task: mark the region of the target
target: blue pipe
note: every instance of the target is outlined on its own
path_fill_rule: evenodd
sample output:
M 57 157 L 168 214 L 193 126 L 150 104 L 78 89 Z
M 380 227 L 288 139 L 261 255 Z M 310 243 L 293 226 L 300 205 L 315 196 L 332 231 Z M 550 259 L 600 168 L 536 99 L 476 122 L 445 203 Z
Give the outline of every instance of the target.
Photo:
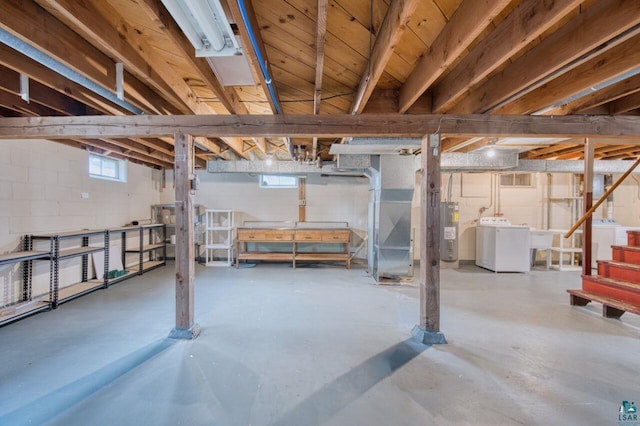
M 138 108 L 134 105 L 126 101 L 119 99 L 115 94 L 82 75 L 64 64 L 1 28 L 0 29 L 0 42 L 12 48 L 22 54 L 65 77 L 70 80 L 92 91 L 102 97 L 122 107 L 135 114 L 143 114 L 143 111 Z
M 266 83 L 276 110 L 276 114 L 282 114 L 282 112 L 275 93 L 272 80 L 265 61 L 259 48 L 259 46 L 249 20 L 247 11 L 243 0 L 238 0 L 238 3 L 241 15 L 246 28 L 253 48 L 255 52 Z
M 254 51 L 255 51 L 258 62 L 262 72 L 273 103 L 277 114 L 282 114 L 282 111 L 275 93 L 273 82 L 268 70 L 266 61 L 262 55 L 248 16 L 248 13 L 243 0 L 238 0 L 238 3 L 242 19 L 246 28 Z M 284 139 L 288 146 L 288 149 L 291 159 L 295 161 L 295 155 L 293 151 L 293 148 L 288 137 Z

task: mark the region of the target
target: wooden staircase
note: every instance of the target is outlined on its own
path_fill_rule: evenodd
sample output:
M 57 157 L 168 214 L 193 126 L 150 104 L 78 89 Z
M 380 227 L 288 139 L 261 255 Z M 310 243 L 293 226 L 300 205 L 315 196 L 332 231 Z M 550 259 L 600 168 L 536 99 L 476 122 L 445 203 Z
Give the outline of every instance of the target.
M 603 316 L 611 318 L 618 318 L 627 311 L 640 315 L 640 231 L 627 231 L 628 246 L 612 246 L 613 260 L 609 261 L 598 260 L 598 275 L 592 276 L 582 275 L 582 289 L 572 289 L 566 290 L 570 295 L 570 305 L 583 306 L 592 301 L 603 303 Z

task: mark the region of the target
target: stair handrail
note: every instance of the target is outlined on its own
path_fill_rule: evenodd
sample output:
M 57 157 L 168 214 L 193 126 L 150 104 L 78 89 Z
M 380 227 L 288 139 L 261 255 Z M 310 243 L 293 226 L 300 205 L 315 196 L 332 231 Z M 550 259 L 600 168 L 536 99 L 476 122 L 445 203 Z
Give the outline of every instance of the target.
M 601 197 L 597 202 L 593 204 L 591 208 L 586 212 L 584 214 L 573 226 L 564 236 L 564 238 L 569 238 L 582 224 L 609 196 L 628 176 L 640 163 L 640 157 L 634 163 Z

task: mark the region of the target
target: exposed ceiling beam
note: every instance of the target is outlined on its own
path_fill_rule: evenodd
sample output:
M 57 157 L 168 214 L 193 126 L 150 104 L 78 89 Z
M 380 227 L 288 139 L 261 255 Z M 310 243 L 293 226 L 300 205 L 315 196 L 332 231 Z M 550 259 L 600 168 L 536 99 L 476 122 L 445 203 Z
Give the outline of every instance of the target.
M 441 142 L 442 146 L 442 152 L 452 152 L 462 148 L 468 144 L 469 138 L 461 137 L 448 137 Z
M 449 67 L 511 1 L 507 0 L 464 0 L 460 5 L 451 19 L 435 40 L 429 49 L 422 57 L 401 88 L 399 98 L 399 112 L 404 114 L 417 100 Z
M 83 144 L 101 148 L 121 155 L 127 158 L 133 158 L 152 165 L 164 168 L 173 168 L 173 160 L 166 161 L 160 160 L 138 152 L 132 151 L 127 147 L 123 147 L 118 143 L 111 140 L 95 139 L 84 139 L 75 141 Z
M 626 31 L 636 26 L 636 32 L 640 31 L 640 3 L 636 0 L 601 0 L 560 28 L 510 65 L 504 70 L 472 90 L 470 94 L 448 111 L 454 113 L 483 113 L 509 98 L 527 89 L 535 83 L 570 64 L 573 68 L 591 57 L 615 46 L 615 43 L 604 44 L 624 33 L 624 39 L 633 36 Z M 625 41 L 621 39 L 617 43 Z
M 260 151 L 266 154 L 267 152 L 267 142 L 266 138 L 262 137 L 255 137 L 254 140 L 256 144 L 256 145 Z
M 0 3 L 0 26 L 26 42 L 73 69 L 108 90 L 113 90 L 116 81 L 115 70 L 115 62 L 97 49 L 82 37 L 35 3 L 31 1 L 22 1 L 8 0 Z M 124 77 L 125 90 L 129 102 L 146 112 L 163 113 L 176 110 L 166 100 L 126 71 Z
M 593 58 L 581 65 L 567 72 L 519 98 L 493 111 L 499 114 L 524 114 L 536 112 L 570 97 L 586 91 L 592 87 L 636 69 L 640 63 L 640 34 Z
M 174 44 L 184 54 L 181 56 L 191 64 L 202 78 L 203 81 L 229 112 L 233 114 L 238 114 L 247 113 L 247 109 L 239 100 L 237 95 L 233 89 L 223 87 L 208 63 L 205 58 L 199 58 L 195 57 L 194 48 L 173 19 L 160 0 L 144 0 L 137 2 L 152 20 L 157 24 L 159 28 Z
M 601 159 L 610 157 L 610 156 L 622 154 L 634 151 L 638 149 L 638 145 L 624 145 L 622 146 L 607 146 L 599 148 L 596 148 L 595 153 L 595 158 Z
M 29 79 L 29 96 L 30 102 L 35 102 L 60 112 L 65 112 L 69 115 L 99 115 L 100 112 L 92 108 L 88 108 L 86 105 L 71 98 L 62 93 L 43 85 L 37 81 Z M 20 73 L 0 65 L 0 84 L 3 89 L 16 95 L 20 95 Z
M 580 145 L 575 147 L 567 149 L 552 155 L 552 158 L 556 160 L 575 160 L 582 159 L 584 155 L 584 146 Z
M 69 80 L 61 75 L 25 56 L 0 42 L 0 63 L 16 72 L 28 75 L 31 79 L 51 88 L 93 108 L 98 111 L 105 113 L 117 115 L 126 114 L 131 114 L 126 109 L 103 98 L 86 88 Z
M 101 138 L 101 140 L 111 145 L 116 146 L 124 150 L 128 153 L 134 153 L 139 154 L 157 161 L 170 164 L 173 163 L 174 159 L 173 155 L 169 155 L 155 151 L 145 144 L 138 143 L 128 139 L 119 139 L 117 138 L 113 139 Z
M 474 47 L 473 51 L 462 60 L 433 90 L 433 111 L 439 113 L 449 111 L 471 87 L 479 82 L 520 50 L 558 22 L 582 2 L 582 0 L 559 0 L 553 1 L 525 0 L 501 22 L 495 30 Z
M 571 137 L 597 136 L 604 137 L 640 137 L 640 116 L 585 116 L 581 115 L 553 117 L 541 116 L 491 115 L 409 115 L 387 114 L 337 115 L 258 115 L 134 116 L 92 116 L 70 117 L 0 118 L 0 139 L 58 138 L 75 137 L 87 138 L 114 137 L 154 137 L 170 135 L 178 132 L 196 136 L 237 137 L 314 137 L 377 136 L 418 137 L 429 134 L 493 137 L 508 136 Z
M 57 116 L 62 114 L 60 112 L 48 107 L 35 102 L 27 103 L 18 95 L 4 90 L 0 90 L 0 105 L 6 108 L 19 112 L 34 116 Z
M 101 148 L 108 148 L 112 152 L 114 147 L 119 147 L 121 155 L 131 156 L 140 160 L 150 162 L 156 165 L 161 165 L 160 163 L 173 163 L 173 156 L 158 152 L 146 144 L 135 142 L 130 140 L 108 139 L 100 139 L 109 145 L 108 147 L 101 145 Z M 0 105 L 17 112 L 32 116 L 50 116 L 55 114 L 70 115 L 70 113 L 65 111 L 57 111 L 36 102 L 32 102 L 28 103 L 24 101 L 17 95 L 1 90 L 0 91 Z M 89 139 L 86 144 L 98 146 Z M 132 153 L 136 153 L 135 157 Z
M 227 88 L 223 87 L 206 60 L 207 59 L 195 57 L 194 51 L 193 47 L 171 16 L 159 0 L 143 0 L 138 3 L 153 21 L 157 23 L 159 27 L 172 42 L 182 51 L 184 59 L 190 62 L 200 75 L 207 86 L 216 96 L 228 111 L 233 114 L 247 114 L 248 111 L 245 105 L 241 103 L 235 91 L 231 88 Z M 241 140 L 222 138 L 220 139 L 243 158 L 248 159 L 248 155 L 241 150 L 242 145 Z M 216 112 L 207 105 L 200 103 L 191 108 L 193 112 L 202 114 Z
M 564 142 L 546 147 L 530 151 L 520 154 L 520 158 L 525 159 L 538 159 L 546 157 L 556 152 L 564 150 L 570 148 L 575 147 L 578 142 L 576 141 L 571 141 L 569 142 Z
M 637 151 L 631 151 L 624 154 L 623 154 L 607 157 L 608 160 L 619 160 L 636 158 L 636 157 L 640 156 L 640 151 L 635 150 Z
M 0 105 L 0 116 L 5 117 L 18 117 L 24 115 L 22 114 L 6 108 Z
M 111 57 L 124 64 L 126 69 L 148 84 L 183 113 L 190 112 L 182 99 L 190 99 L 186 96 L 182 97 L 177 96 L 175 90 L 176 86 L 171 87 L 156 71 L 139 52 L 125 38 L 121 37 L 119 33 L 104 16 L 98 8 L 88 1 L 79 2 L 74 0 L 36 0 L 41 6 L 53 10 L 56 16 L 78 28 L 89 41 Z M 118 15 L 113 9 L 109 12 L 113 15 Z
M 370 97 L 385 69 L 393 53 L 395 48 L 408 26 L 409 21 L 420 0 L 392 0 L 390 4 L 380 29 L 377 34 L 367 66 L 362 76 L 350 110 L 351 114 L 361 113 Z
M 315 41 L 316 54 L 315 59 L 315 68 L 316 72 L 315 77 L 314 102 L 314 114 L 319 114 L 320 110 L 324 64 L 326 34 L 327 14 L 327 10 L 328 0 L 317 0 L 316 36 Z
M 616 114 L 621 114 L 629 112 L 634 110 L 640 107 L 640 92 L 636 92 L 634 93 L 619 99 L 613 102 L 610 107 L 610 113 L 615 115 Z
M 366 114 L 371 113 L 395 113 L 399 112 L 399 89 L 375 89 L 372 93 L 362 113 Z M 416 100 L 406 112 L 410 114 L 430 114 L 432 101 L 431 92 L 427 91 Z
M 457 152 L 464 153 L 468 153 L 484 147 L 490 145 L 496 139 L 492 138 L 479 138 L 479 140 L 477 140 L 472 143 L 465 146 L 458 150 L 457 151 Z
M 640 73 L 612 85 L 579 98 L 545 112 L 546 115 L 568 115 L 584 111 L 607 103 L 630 94 L 640 91 Z
M 208 138 L 204 137 L 198 137 L 194 139 L 194 143 L 204 148 L 204 149 L 212 154 L 216 154 L 216 155 L 221 153 L 221 150 L 219 146 L 214 142 Z
M 276 105 L 280 102 L 277 88 L 275 82 L 271 80 L 271 86 L 274 96 L 271 96 L 269 86 L 261 69 L 261 65 L 258 61 L 258 56 L 250 37 L 248 29 L 244 21 L 237 1 L 227 1 L 232 16 L 239 30 L 244 52 L 248 57 L 253 69 L 259 80 L 264 93 L 270 106 L 272 113 L 276 114 L 278 110 Z M 250 25 L 253 30 L 253 36 L 256 42 L 258 50 L 265 61 L 264 65 L 272 79 L 274 75 L 267 57 L 266 52 L 262 38 L 260 34 L 259 27 L 251 1 L 247 0 L 244 3 Z

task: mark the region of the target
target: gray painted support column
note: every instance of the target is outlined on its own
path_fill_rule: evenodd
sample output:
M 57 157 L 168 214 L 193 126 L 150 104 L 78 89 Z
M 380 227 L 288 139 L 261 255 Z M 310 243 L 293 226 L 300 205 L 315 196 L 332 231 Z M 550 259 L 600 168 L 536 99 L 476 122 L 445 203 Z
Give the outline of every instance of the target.
M 445 337 L 440 331 L 440 302 L 439 298 L 440 272 L 439 266 L 440 262 L 440 160 L 440 135 L 432 134 L 423 138 L 421 143 L 422 161 L 422 173 L 420 199 L 421 205 L 420 256 L 420 324 L 415 326 L 412 332 L 413 338 L 425 344 L 447 344 Z
M 194 279 L 195 273 L 194 250 L 194 221 L 192 183 L 195 178 L 194 171 L 194 145 L 192 136 L 179 133 L 175 133 L 175 185 L 176 245 L 175 251 L 176 283 L 176 326 L 169 335 L 170 338 L 181 339 L 195 339 L 198 335 L 200 330 L 198 325 L 194 323 Z

